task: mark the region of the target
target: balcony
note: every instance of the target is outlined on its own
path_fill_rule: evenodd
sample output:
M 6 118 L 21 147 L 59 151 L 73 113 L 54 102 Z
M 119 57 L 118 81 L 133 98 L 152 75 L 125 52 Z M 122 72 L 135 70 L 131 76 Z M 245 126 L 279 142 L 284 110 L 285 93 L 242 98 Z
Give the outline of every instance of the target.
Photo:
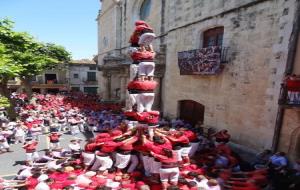
M 211 46 L 211 47 L 196 49 L 187 51 L 179 52 L 178 53 L 178 64 L 180 71 L 180 75 L 214 75 L 218 74 L 223 70 L 224 66 L 224 64 L 228 63 L 227 56 L 229 48 L 228 47 L 216 46 Z
M 82 80 L 85 85 L 98 85 L 98 81 L 96 80 Z
M 281 84 L 280 97 L 279 101 L 278 99 L 278 104 L 284 107 L 289 108 L 299 107 L 300 109 L 300 78 L 298 78 L 288 77 L 286 81 L 285 82 Z
M 35 88 L 63 88 L 67 86 L 67 81 L 60 81 L 54 80 L 50 80 L 44 81 L 46 82 L 39 80 L 41 81 L 32 81 L 32 87 Z

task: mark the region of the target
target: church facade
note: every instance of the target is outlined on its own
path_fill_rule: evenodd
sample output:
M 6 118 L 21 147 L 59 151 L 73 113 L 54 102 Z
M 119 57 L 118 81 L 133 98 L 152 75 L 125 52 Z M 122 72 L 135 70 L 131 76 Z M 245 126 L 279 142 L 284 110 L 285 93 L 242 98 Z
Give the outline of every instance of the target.
M 128 41 L 132 32 L 135 20 L 144 20 L 153 28 L 158 37 L 154 43 L 154 48 L 157 53 L 156 68 L 156 79 L 160 84 L 156 94 L 154 107 L 160 109 L 164 117 L 174 118 L 179 117 L 189 121 L 194 124 L 200 122 L 217 130 L 226 128 L 232 134 L 233 142 L 245 147 L 250 151 L 256 151 L 268 148 L 285 151 L 294 159 L 299 158 L 300 146 L 299 133 L 300 113 L 296 104 L 286 103 L 287 93 L 282 82 L 286 76 L 292 74 L 300 74 L 300 48 L 297 48 L 299 32 L 299 0 L 216 0 L 210 1 L 196 0 L 101 0 L 101 9 L 97 18 L 98 26 L 98 52 L 99 86 L 102 96 L 108 100 L 126 101 L 126 85 L 129 81 L 129 68 L 131 61 L 127 53 L 129 45 Z M 192 62 L 181 62 L 182 55 L 190 55 L 194 52 L 203 52 L 204 58 L 210 55 L 206 53 L 212 45 L 220 47 L 220 55 L 212 64 L 218 63 L 218 72 L 211 72 L 207 75 L 202 72 L 192 72 L 198 69 L 189 66 Z M 189 72 L 182 72 L 185 67 L 191 68 Z

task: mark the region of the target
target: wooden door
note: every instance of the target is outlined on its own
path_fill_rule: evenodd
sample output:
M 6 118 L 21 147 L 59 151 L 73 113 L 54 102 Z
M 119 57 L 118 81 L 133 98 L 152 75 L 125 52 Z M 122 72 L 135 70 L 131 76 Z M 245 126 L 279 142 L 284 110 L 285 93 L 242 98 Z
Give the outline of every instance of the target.
M 199 121 L 203 123 L 204 119 L 204 115 L 205 107 L 201 104 L 192 100 L 183 100 L 179 102 L 180 108 L 180 119 L 182 119 L 189 122 L 193 125 L 194 125 Z

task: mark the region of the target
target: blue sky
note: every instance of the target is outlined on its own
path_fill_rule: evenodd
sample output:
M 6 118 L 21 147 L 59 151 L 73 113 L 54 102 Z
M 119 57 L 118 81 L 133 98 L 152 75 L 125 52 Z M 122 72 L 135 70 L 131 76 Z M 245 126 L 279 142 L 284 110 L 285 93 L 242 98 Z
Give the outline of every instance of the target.
M 18 31 L 25 31 L 31 34 L 39 40 L 45 42 L 52 42 L 64 46 L 72 55 L 73 59 L 91 58 L 97 54 L 97 24 L 95 20 L 97 16 L 100 5 L 100 0 L 0 0 L 0 18 L 8 17 L 15 22 L 15 29 Z

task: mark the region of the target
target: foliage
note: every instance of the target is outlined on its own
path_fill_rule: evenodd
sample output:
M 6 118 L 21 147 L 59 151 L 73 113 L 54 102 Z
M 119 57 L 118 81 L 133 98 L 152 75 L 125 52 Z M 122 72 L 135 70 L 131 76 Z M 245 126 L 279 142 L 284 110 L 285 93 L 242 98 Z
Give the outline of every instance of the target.
M 5 107 L 5 108 L 10 106 L 9 100 L 7 98 L 3 97 L 0 96 L 0 108 Z
M 46 69 L 53 67 L 58 63 L 67 62 L 70 60 L 70 53 L 65 50 L 64 47 L 49 43 L 43 43 L 38 41 L 31 36 L 27 33 L 23 32 L 17 32 L 13 30 L 13 22 L 9 20 L 5 19 L 0 21 L 0 45 L 4 47 L 2 47 L 2 52 L 0 51 L 0 65 L 6 65 L 6 70 L 10 69 L 10 73 L 14 75 L 18 75 L 20 78 L 24 78 L 34 76 Z M 0 73 L 0 75 L 9 73 L 4 73 Z

